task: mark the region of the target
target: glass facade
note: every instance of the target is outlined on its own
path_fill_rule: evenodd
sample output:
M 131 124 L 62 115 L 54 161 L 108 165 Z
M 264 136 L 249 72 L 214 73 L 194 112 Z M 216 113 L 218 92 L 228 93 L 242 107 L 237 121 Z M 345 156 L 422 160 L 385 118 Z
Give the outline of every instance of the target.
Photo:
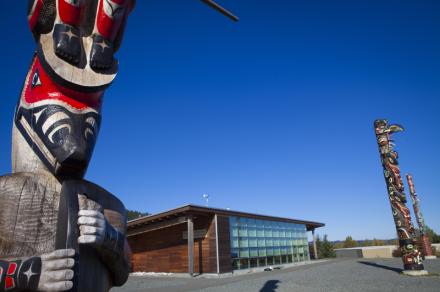
M 229 216 L 230 225 L 231 253 L 233 266 L 233 270 L 244 269 L 304 261 L 309 259 L 308 250 L 308 244 L 306 226 L 302 224 L 287 223 L 283 222 L 261 220 L 241 217 Z

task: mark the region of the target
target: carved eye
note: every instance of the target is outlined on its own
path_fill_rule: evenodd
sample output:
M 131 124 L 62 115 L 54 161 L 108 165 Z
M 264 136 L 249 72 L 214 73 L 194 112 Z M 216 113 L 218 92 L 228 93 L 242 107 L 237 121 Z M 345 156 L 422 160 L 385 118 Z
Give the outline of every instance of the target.
M 62 145 L 64 142 L 65 137 L 66 137 L 70 134 L 71 130 L 71 125 L 66 123 L 56 127 L 52 130 L 50 132 L 48 135 L 48 138 L 51 143 Z
M 72 129 L 70 123 L 70 118 L 66 113 L 62 112 L 55 112 L 46 119 L 42 126 L 42 131 L 47 137 L 51 143 L 62 144 L 66 136 L 70 133 Z M 52 126 L 56 126 L 53 129 Z
M 40 78 L 39 70 L 37 69 L 34 74 L 32 78 L 32 80 L 31 87 L 34 88 L 38 86 L 41 86 L 42 84 Z

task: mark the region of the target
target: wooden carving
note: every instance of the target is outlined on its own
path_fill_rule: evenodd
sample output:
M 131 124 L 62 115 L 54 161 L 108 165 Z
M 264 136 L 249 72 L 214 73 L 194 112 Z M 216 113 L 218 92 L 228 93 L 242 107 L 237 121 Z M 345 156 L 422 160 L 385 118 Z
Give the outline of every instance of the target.
M 12 174 L 0 176 L 0 291 L 109 291 L 112 287 L 124 284 L 129 274 L 129 248 L 125 237 L 126 229 L 126 214 L 124 206 L 115 196 L 98 186 L 83 179 L 98 135 L 101 122 L 101 109 L 104 92 L 115 77 L 118 65 L 114 55 L 120 45 L 127 18 L 134 5 L 134 0 L 30 0 L 28 8 L 28 20 L 37 45 L 16 109 L 13 126 Z

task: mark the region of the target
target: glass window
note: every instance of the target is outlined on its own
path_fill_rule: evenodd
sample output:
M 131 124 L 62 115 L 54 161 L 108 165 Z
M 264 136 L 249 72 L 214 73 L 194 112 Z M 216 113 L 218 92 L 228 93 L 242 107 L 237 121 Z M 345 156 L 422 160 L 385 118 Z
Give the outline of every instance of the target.
M 240 227 L 239 232 L 238 231 L 239 236 L 243 237 L 244 236 L 248 236 L 247 229 L 242 227 Z
M 257 247 L 257 239 L 255 238 L 249 238 L 249 247 Z
M 247 226 L 250 227 L 256 227 L 256 220 L 254 219 L 249 218 L 248 220 L 247 218 Z
M 239 243 L 240 247 L 246 247 L 250 246 L 248 244 L 248 239 L 246 238 L 240 238 Z
M 274 251 L 273 247 L 269 247 L 271 248 L 266 248 L 267 255 L 269 256 L 273 256 L 274 255 Z
M 308 246 L 306 229 L 305 225 L 240 217 L 230 216 L 230 229 L 232 265 L 233 269 L 246 269 L 252 267 L 294 262 L 308 259 L 307 250 Z
M 265 232 L 265 237 L 272 237 L 273 233 L 272 234 L 272 229 L 267 229 L 266 227 Z
M 267 259 L 267 265 L 273 265 L 274 264 L 274 260 L 273 256 L 268 256 Z
M 234 260 L 232 264 L 234 270 L 240 269 L 240 260 Z
M 249 258 L 249 249 L 245 248 L 240 248 L 239 255 L 240 258 Z
M 240 259 L 240 269 L 248 269 L 249 267 L 249 263 L 248 259 Z
M 273 239 L 271 238 L 266 238 L 266 247 L 269 247 L 274 246 Z
M 248 236 L 251 237 L 255 237 L 257 236 L 257 232 L 256 228 L 248 228 Z
M 238 238 L 232 238 L 231 243 L 231 248 L 238 248 L 239 246 L 239 242 Z
M 250 248 L 250 257 L 258 257 L 258 248 Z
M 256 258 L 251 258 L 250 261 L 250 268 L 253 268 L 258 266 L 258 259 Z

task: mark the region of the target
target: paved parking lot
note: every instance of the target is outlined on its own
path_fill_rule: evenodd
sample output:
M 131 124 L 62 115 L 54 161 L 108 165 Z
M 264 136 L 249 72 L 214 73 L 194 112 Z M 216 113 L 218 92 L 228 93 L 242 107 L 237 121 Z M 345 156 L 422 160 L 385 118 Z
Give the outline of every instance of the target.
M 425 267 L 432 275 L 424 277 L 411 277 L 400 274 L 402 264 L 400 259 L 379 259 L 375 260 L 359 259 L 350 259 L 348 260 L 334 260 L 278 270 L 270 272 L 251 273 L 242 275 L 227 276 L 218 278 L 197 277 L 193 278 L 173 276 L 162 277 L 150 276 L 131 276 L 125 287 L 112 289 L 114 292 L 143 291 L 168 292 L 183 291 L 216 292 L 224 291 L 237 292 L 262 292 L 285 291 L 291 292 L 296 291 L 300 292 L 339 291 L 415 291 L 419 292 L 430 291 L 440 292 L 440 259 L 424 261 Z

